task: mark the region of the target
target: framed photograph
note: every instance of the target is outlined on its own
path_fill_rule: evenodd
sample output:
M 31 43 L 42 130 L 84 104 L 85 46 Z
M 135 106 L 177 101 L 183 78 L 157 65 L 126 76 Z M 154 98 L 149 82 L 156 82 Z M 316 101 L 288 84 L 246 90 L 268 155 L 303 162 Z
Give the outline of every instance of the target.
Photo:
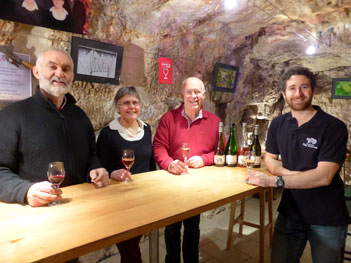
M 71 55 L 73 59 L 74 65 L 75 80 L 99 83 L 106 83 L 116 85 L 120 84 L 121 69 L 123 56 L 123 47 L 92 40 L 76 37 L 72 37 Z
M 8 0 L 6 1 L 2 0 L 0 3 L 0 18 L 31 25 L 44 27 L 81 34 L 87 34 L 88 28 L 88 20 L 90 5 L 90 0 L 63 0 L 59 1 L 43 0 Z
M 234 66 L 217 62 L 215 65 L 213 79 L 213 90 L 215 91 L 228 92 L 235 93 L 239 74 L 239 67 Z
M 332 81 L 332 98 L 337 99 L 351 99 L 351 78 L 333 78 Z

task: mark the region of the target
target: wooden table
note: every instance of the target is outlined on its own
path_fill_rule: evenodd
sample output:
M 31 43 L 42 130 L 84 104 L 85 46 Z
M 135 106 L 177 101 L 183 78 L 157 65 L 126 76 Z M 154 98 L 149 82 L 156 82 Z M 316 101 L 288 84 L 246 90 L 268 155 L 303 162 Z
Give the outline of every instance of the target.
M 95 189 L 93 185 L 87 183 L 63 188 L 63 197 L 70 201 L 68 203 L 55 207 L 41 207 L 35 208 L 13 204 L 0 203 L 0 262 L 59 262 L 71 259 L 87 253 L 156 229 L 256 193 L 263 193 L 263 188 L 248 185 L 244 182 L 246 169 L 242 168 L 214 167 L 210 166 L 199 169 L 190 169 L 188 174 L 176 176 L 162 170 L 134 175 L 134 181 L 128 184 L 113 182 L 107 188 Z M 260 233 L 260 240 L 264 243 L 264 233 Z M 263 252 L 260 257 L 263 262 Z M 261 209 L 261 215 L 265 211 Z

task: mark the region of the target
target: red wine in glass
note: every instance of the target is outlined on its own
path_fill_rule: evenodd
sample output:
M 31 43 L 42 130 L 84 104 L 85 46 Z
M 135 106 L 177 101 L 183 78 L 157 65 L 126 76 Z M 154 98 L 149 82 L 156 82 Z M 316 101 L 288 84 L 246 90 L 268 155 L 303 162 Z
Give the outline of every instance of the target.
M 132 150 L 126 149 L 128 150 L 123 150 L 122 155 L 122 161 L 124 165 L 128 171 L 129 172 L 134 163 L 135 159 L 134 151 Z M 127 177 L 123 182 L 126 183 L 129 181 Z
M 64 164 L 63 162 L 50 162 L 48 166 L 47 175 L 49 182 L 51 182 L 53 188 L 57 189 L 63 181 L 65 177 L 65 173 Z M 59 205 L 59 201 L 56 200 L 49 203 L 49 206 L 52 206 Z
M 50 183 L 51 182 L 53 186 L 53 188 L 59 188 L 60 183 L 61 184 L 65 177 L 63 174 L 52 174 L 48 175 L 48 179 Z

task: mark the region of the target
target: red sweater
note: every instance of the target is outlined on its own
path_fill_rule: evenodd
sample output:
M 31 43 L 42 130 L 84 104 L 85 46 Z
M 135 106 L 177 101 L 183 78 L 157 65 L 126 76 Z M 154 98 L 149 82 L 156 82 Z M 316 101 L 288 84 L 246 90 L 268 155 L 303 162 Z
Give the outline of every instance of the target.
M 188 120 L 181 114 L 183 107 L 183 103 L 179 108 L 169 111 L 162 116 L 154 138 L 153 145 L 154 158 L 159 167 L 166 170 L 171 162 L 176 159 L 183 160 L 181 145 L 184 141 L 190 143 L 190 152 L 188 158 L 195 156 L 201 156 L 205 166 L 211 165 L 213 164 L 214 154 L 217 144 L 218 136 L 218 128 L 220 120 L 216 115 L 203 109 L 202 110 L 203 118 L 193 121 L 188 128 Z

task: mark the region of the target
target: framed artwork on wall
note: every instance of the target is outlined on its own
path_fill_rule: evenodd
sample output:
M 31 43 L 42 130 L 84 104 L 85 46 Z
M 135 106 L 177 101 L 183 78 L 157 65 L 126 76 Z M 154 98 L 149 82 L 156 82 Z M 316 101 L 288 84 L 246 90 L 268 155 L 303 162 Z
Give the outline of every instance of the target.
M 213 79 L 213 90 L 215 91 L 228 92 L 235 93 L 238 79 L 239 75 L 239 67 L 234 66 L 217 62 L 215 65 Z
M 333 78 L 332 81 L 332 98 L 337 99 L 351 99 L 351 78 Z
M 75 80 L 99 83 L 106 83 L 116 85 L 120 84 L 121 69 L 123 56 L 123 47 L 83 38 L 72 37 L 71 55 L 73 59 L 74 65 Z
M 88 28 L 88 20 L 90 5 L 90 0 L 62 0 L 58 1 L 44 0 L 2 0 L 0 3 L 0 19 L 3 19 L 18 22 L 31 25 L 44 27 L 81 34 L 87 34 Z

